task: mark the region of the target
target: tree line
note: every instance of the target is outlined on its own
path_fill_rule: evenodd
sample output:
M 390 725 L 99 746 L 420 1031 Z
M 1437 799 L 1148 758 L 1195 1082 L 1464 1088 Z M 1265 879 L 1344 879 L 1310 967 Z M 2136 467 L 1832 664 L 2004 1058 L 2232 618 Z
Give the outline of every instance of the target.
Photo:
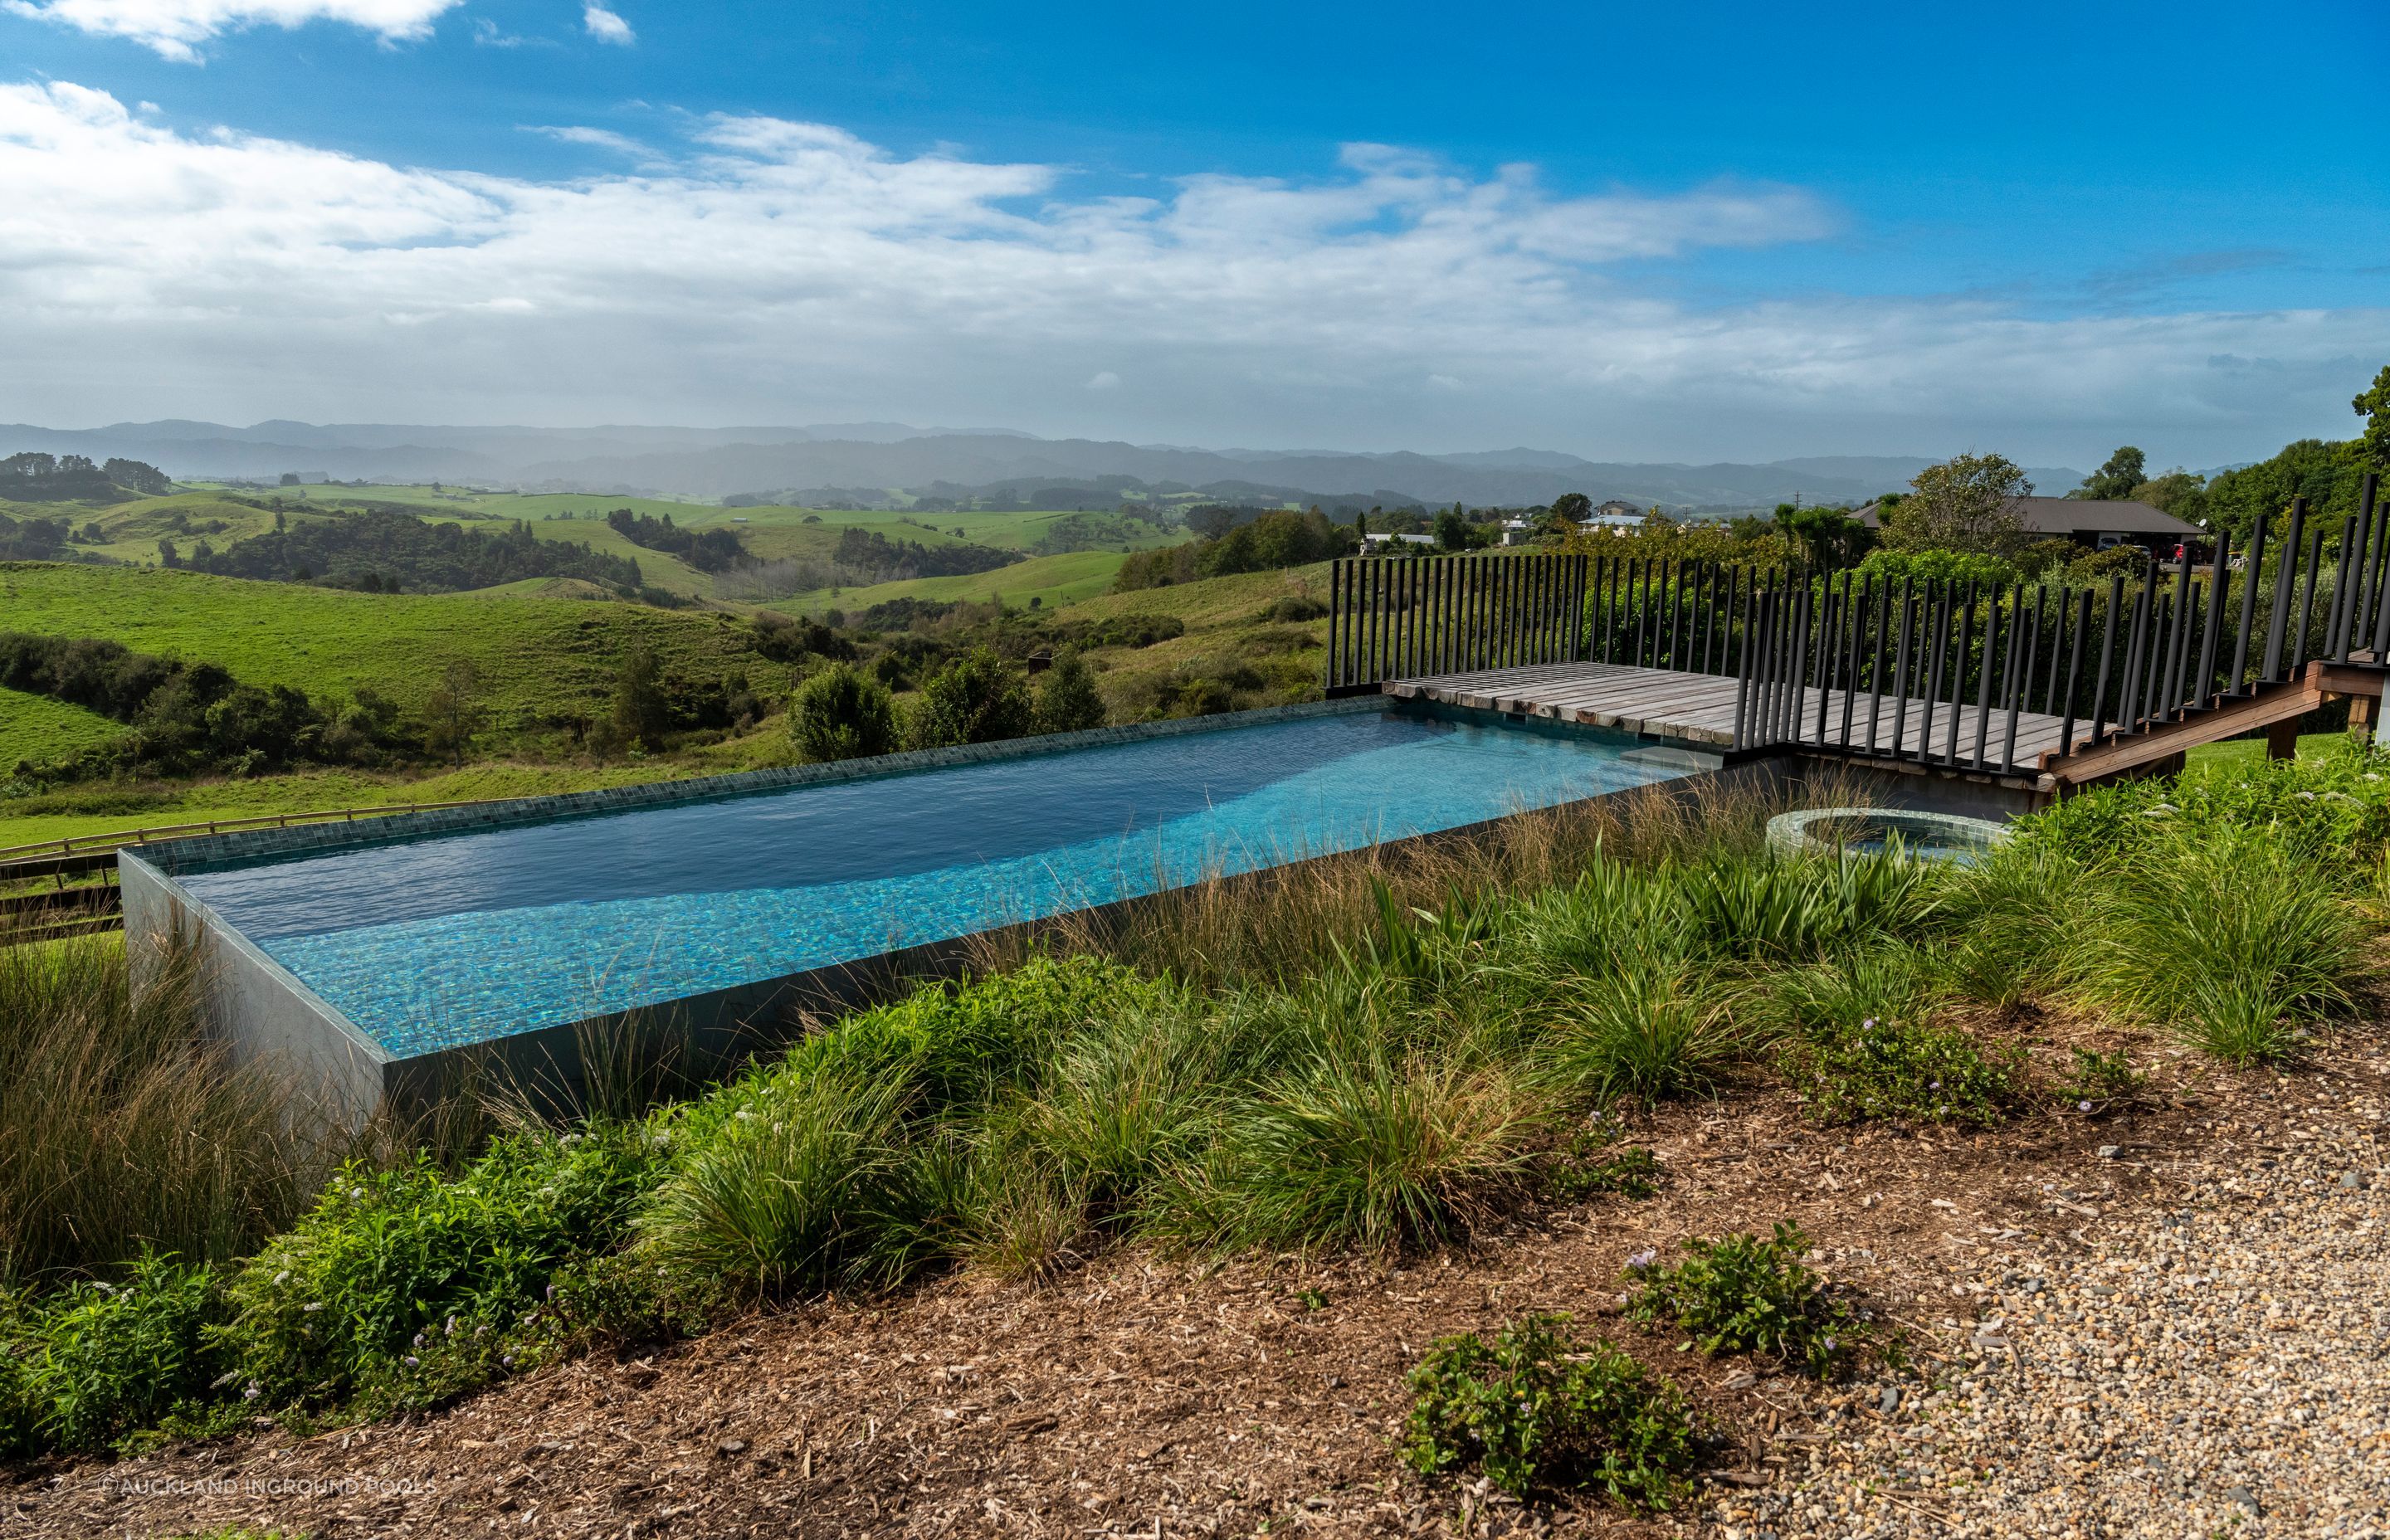
M 217 549 L 201 538 L 186 556 L 169 539 L 159 544 L 162 564 L 217 575 L 377 591 L 440 592 L 476 589 L 533 578 L 579 578 L 635 597 L 646 587 L 636 559 L 594 551 L 585 544 L 539 540 L 521 520 L 502 533 L 469 530 L 454 523 L 430 523 L 405 513 L 366 509 L 290 522 L 277 510 L 276 529 Z
M 32 451 L 0 458 L 0 498 L 16 501 L 120 501 L 134 495 L 164 495 L 172 491 L 172 480 L 150 464 L 115 457 L 97 464 L 85 456 L 54 456 Z
M 131 733 L 54 764 L 17 765 L 16 775 L 36 780 L 83 780 L 123 775 L 255 774 L 303 764 L 377 765 L 424 748 L 430 725 L 406 721 L 393 703 L 363 687 L 346 702 L 314 699 L 297 687 L 243 685 L 223 667 L 134 651 L 112 640 L 0 632 L 0 687 L 58 699 L 131 726 Z
M 1304 512 L 1283 509 L 1257 510 L 1250 520 L 1222 521 L 1212 508 L 1189 513 L 1190 528 L 1219 531 L 1189 542 L 1127 556 L 1115 580 L 1114 590 L 1124 592 L 1162 587 L 1235 573 L 1278 570 L 1328 559 L 1358 550 L 1361 540 L 1359 527 L 1336 525 L 1317 507 Z
M 715 573 L 754 564 L 755 558 L 747 551 L 735 531 L 719 527 L 700 531 L 678 527 L 669 512 L 657 519 L 626 507 L 614 509 L 607 515 L 607 524 L 636 545 L 675 557 L 699 571 Z

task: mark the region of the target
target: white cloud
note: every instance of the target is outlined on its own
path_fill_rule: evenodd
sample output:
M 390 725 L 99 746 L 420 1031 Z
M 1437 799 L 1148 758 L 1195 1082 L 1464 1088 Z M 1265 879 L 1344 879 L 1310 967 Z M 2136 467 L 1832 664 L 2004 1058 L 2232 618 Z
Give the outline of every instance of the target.
M 590 36 L 601 42 L 621 45 L 629 45 L 636 40 L 632 28 L 622 16 L 593 0 L 588 0 L 584 8 L 585 29 Z
M 186 132 L 134 115 L 109 94 L 57 82 L 0 87 L 0 313 L 8 315 L 11 368 L 0 372 L 0 420 L 111 420 L 144 415 L 401 420 L 973 421 L 1180 442 L 1446 445 L 1541 443 L 1636 459 L 1924 448 L 1972 442 L 2038 457 L 2060 433 L 2139 443 L 2171 464 L 2155 423 L 2268 453 L 2268 434 L 2329 430 L 2390 344 L 2390 314 L 2362 311 L 2033 317 L 1978 300 L 1817 296 L 1693 307 L 1652 287 L 1642 263 L 1818 237 L 1836 227 L 1834 211 L 1801 189 L 1728 186 L 1561 198 L 1520 168 L 1475 177 L 1409 152 L 1358 146 L 1317 181 L 1195 175 L 1148 198 L 1073 196 L 1057 167 L 888 152 L 836 127 L 738 115 L 700 119 L 668 149 L 568 127 L 558 137 L 644 154 L 629 170 L 546 181 L 403 167 L 231 131 Z
M 643 156 L 648 153 L 647 147 L 627 136 L 612 131 L 580 125 L 526 125 L 528 131 L 562 142 L 609 149 L 623 154 Z
M 1121 377 L 1113 371 L 1102 370 L 1090 377 L 1085 388 L 1091 391 L 1110 391 L 1119 389 L 1122 383 Z
M 0 0 L 9 11 L 96 33 L 129 38 L 175 60 L 196 61 L 199 45 L 222 33 L 259 24 L 293 28 L 319 19 L 347 23 L 373 32 L 389 44 L 428 37 L 435 19 L 463 0 Z

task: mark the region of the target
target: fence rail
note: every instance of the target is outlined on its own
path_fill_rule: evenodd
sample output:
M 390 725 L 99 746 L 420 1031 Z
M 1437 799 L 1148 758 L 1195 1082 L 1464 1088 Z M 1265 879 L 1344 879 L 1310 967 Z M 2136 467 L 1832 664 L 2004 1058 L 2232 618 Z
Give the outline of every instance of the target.
M 2296 498 L 2280 519 L 2260 518 L 2242 540 L 2220 536 L 2204 564 L 2191 548 L 2090 585 L 1918 580 L 1738 564 L 1547 554 L 1356 558 L 1333 564 L 1328 686 L 1343 694 L 1392 680 L 1555 661 L 1585 661 L 1728 677 L 1736 680 L 1735 748 L 1810 747 L 1978 772 L 2030 774 L 2056 760 L 2295 684 L 2313 661 L 2380 669 L 2390 657 L 2390 507 L 2369 473 L 2357 512 L 2330 528 Z

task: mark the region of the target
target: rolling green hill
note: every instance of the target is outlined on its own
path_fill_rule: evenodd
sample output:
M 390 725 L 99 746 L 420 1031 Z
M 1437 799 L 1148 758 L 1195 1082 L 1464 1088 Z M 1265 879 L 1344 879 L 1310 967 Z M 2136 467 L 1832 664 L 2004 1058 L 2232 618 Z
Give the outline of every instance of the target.
M 186 554 L 196 540 L 207 539 L 217 548 L 272 530 L 276 512 L 295 521 L 360 507 L 397 508 L 431 521 L 495 529 L 521 520 L 537 538 L 586 545 L 598 553 L 636 560 L 648 584 L 690 600 L 744 599 L 748 589 L 628 540 L 604 521 L 611 509 L 627 508 L 693 529 L 731 528 L 760 563 L 829 559 L 844 529 L 853 527 L 933 549 L 968 544 L 1031 553 L 1089 543 L 1099 554 L 1150 548 L 1182 537 L 1147 524 L 1113 520 L 1094 540 L 1071 538 L 1090 520 L 1075 510 L 909 514 L 775 506 L 734 508 L 651 498 L 581 494 L 480 493 L 407 485 L 345 486 L 310 485 L 267 489 L 203 487 L 167 496 L 95 507 L 44 505 L 45 516 L 98 524 L 102 538 L 83 547 L 96 555 L 139 565 L 156 564 L 160 539 L 171 539 Z M 1100 591 L 1096 563 L 1088 562 L 1000 589 L 1056 604 Z
M 109 637 L 139 650 L 219 663 L 247 684 L 288 684 L 315 695 L 349 696 L 365 685 L 410 708 L 419 705 L 451 661 L 472 661 L 500 721 L 597 711 L 608 699 L 619 660 L 636 639 L 646 641 L 667 670 L 703 679 L 742 669 L 758 685 L 785 689 L 789 671 L 758 657 L 746 641 L 752 632 L 727 613 L 671 611 L 623 603 L 479 595 L 368 595 L 289 584 L 258 583 L 162 569 L 0 563 L 0 609 L 8 628 L 64 635 Z

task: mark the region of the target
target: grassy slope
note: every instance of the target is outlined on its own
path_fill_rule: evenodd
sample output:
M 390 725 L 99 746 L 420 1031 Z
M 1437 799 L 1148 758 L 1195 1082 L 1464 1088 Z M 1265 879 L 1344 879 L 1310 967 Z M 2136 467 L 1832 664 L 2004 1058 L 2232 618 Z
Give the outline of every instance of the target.
M 0 610 L 16 628 L 58 635 L 110 637 L 136 649 L 218 662 L 247 683 L 291 685 L 314 694 L 345 695 L 367 686 L 409 707 L 418 706 L 452 660 L 469 660 L 480 671 L 488 704 L 504 728 L 535 713 L 587 713 L 610 699 L 617 661 L 636 640 L 645 640 L 670 670 L 702 678 L 743 669 L 758 687 L 785 688 L 788 671 L 752 653 L 726 615 L 674 612 L 622 603 L 472 596 L 378 596 L 164 571 L 28 563 L 0 565 Z
M 656 518 L 669 515 L 684 528 L 735 528 L 749 549 L 765 561 L 800 558 L 828 558 L 843 529 L 852 526 L 932 548 L 969 543 L 1024 551 L 1034 548 L 1057 521 L 1073 516 L 1071 511 L 954 513 L 925 515 L 773 506 L 737 508 L 644 498 L 570 494 L 538 494 L 433 493 L 427 487 L 282 488 L 286 499 L 302 492 L 310 503 L 328 507 L 360 499 L 420 507 L 425 517 L 470 523 L 526 520 L 538 538 L 586 543 L 596 549 L 637 559 L 650 584 L 695 598 L 716 597 L 713 577 L 626 541 L 604 523 L 606 513 L 623 507 Z M 1127 544 L 1129 548 L 1144 548 L 1177 538 L 1158 532 Z
M 105 742 L 124 730 L 118 723 L 79 707 L 42 696 L 0 688 L 0 776 L 4 776 L 23 759 L 44 760 L 67 754 Z
M 1096 597 L 1109 589 L 1124 559 L 1121 552 L 1084 551 L 1035 558 L 985 573 L 906 580 L 838 591 L 819 590 L 767 606 L 791 613 L 816 613 L 834 608 L 853 616 L 873 604 L 906 597 L 927 600 L 984 603 L 1000 597 L 1009 610 L 1027 606 L 1034 597 L 1044 608 L 1069 605 Z
M 1059 618 L 1094 621 L 1143 614 L 1174 615 L 1188 628 L 1184 635 L 1143 649 L 1102 649 L 1091 657 L 1102 689 L 1116 716 L 1136 716 L 1148 691 L 1170 678 L 1219 677 L 1240 665 L 1257 671 L 1268 681 L 1272 699 L 1299 699 L 1316 690 L 1324 667 L 1325 621 L 1289 625 L 1262 620 L 1262 612 L 1276 600 L 1293 595 L 1324 599 L 1326 566 L 1322 564 L 1291 571 L 1241 574 L 1163 588 L 1099 596 L 1063 608 Z

